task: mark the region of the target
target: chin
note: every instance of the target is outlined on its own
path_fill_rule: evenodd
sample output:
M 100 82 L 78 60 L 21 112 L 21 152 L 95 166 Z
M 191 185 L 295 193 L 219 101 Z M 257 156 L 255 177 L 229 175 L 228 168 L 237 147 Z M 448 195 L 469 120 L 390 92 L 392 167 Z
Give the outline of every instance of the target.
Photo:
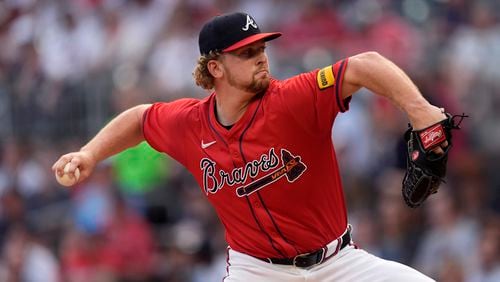
M 269 86 L 270 82 L 270 78 L 268 77 L 265 78 L 260 81 L 260 83 L 261 87 L 267 89 Z
M 270 82 L 270 79 L 268 78 L 257 81 L 252 87 L 254 92 L 258 93 L 265 92 L 269 86 Z

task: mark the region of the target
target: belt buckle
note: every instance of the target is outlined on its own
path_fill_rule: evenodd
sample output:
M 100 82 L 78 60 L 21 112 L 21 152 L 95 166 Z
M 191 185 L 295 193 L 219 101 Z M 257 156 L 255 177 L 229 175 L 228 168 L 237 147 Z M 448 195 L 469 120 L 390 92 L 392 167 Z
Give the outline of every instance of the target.
M 293 261 L 293 265 L 296 267 L 309 267 L 314 265 L 319 264 L 322 262 L 323 258 L 324 249 L 321 249 L 315 252 L 312 252 L 300 254 L 294 257 Z M 306 258 L 312 254 L 317 254 L 314 256 L 315 262 L 311 264 L 308 264 L 309 260 L 304 260 L 303 263 L 299 263 L 302 261 L 299 259 L 304 258 Z M 321 260 L 318 261 L 317 258 L 318 254 L 315 253 L 321 251 Z

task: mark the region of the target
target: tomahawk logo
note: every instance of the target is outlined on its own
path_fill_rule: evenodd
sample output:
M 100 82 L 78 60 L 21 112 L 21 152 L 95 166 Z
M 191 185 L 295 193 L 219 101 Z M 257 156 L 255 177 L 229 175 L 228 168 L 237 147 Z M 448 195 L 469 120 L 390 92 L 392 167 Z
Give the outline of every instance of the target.
M 256 22 L 254 20 L 251 16 L 247 14 L 246 19 L 246 25 L 241 29 L 244 31 L 248 31 L 249 27 L 251 26 L 256 29 L 258 28 Z
M 281 153 L 281 158 L 283 165 L 275 171 L 265 176 L 254 181 L 247 185 L 237 188 L 236 192 L 239 197 L 247 196 L 255 192 L 276 181 L 285 176 L 288 182 L 292 183 L 302 175 L 307 168 L 307 167 L 301 160 L 300 156 L 294 156 L 288 151 L 282 148 Z

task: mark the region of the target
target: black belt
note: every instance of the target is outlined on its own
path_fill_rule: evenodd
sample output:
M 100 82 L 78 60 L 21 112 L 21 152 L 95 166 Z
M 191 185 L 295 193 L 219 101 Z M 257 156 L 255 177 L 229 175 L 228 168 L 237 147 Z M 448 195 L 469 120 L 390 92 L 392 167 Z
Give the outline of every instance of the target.
M 341 243 L 339 248 L 334 253 L 327 257 L 325 253 L 329 250 L 325 247 L 310 253 L 300 254 L 294 257 L 290 258 L 257 258 L 263 261 L 274 264 L 287 265 L 293 265 L 297 267 L 306 268 L 314 265 L 319 264 L 325 261 L 334 255 L 339 251 L 348 245 L 351 241 L 351 235 L 349 229 L 341 238 Z

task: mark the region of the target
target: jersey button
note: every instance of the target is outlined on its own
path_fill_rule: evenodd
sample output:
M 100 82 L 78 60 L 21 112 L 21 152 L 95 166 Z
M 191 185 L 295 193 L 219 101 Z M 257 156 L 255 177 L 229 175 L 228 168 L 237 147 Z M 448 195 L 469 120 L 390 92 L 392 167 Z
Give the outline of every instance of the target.
M 261 206 L 259 202 L 255 201 L 256 202 L 253 202 L 254 207 L 256 208 L 260 208 Z

